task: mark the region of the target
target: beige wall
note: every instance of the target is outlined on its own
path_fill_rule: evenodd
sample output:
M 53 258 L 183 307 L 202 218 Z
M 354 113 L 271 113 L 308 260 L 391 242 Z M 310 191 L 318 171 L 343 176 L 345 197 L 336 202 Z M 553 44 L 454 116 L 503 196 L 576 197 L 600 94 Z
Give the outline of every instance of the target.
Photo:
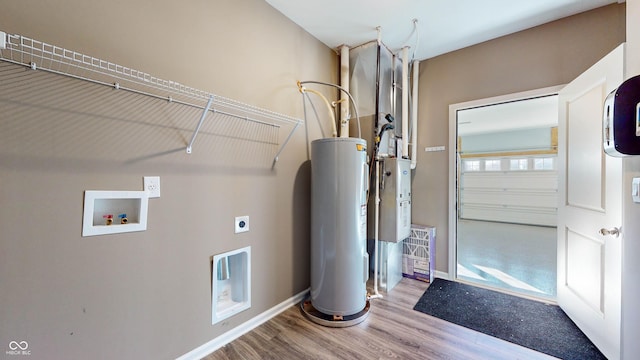
M 299 127 L 273 171 L 270 160 L 255 142 L 213 136 L 216 129 L 211 123 L 198 138 L 192 156 L 183 151 L 199 117 L 199 112 L 85 82 L 16 67 L 0 61 L 0 249 L 0 358 L 4 357 L 10 341 L 28 341 L 31 359 L 165 359 L 179 357 L 309 287 L 309 169 L 307 160 L 305 127 Z M 64 1 L 1 1 L 0 30 L 48 42 L 246 103 L 302 119 L 302 100 L 295 86 L 295 80 L 337 81 L 337 58 L 335 53 L 260 0 L 179 1 L 123 0 L 114 1 L 72 0 Z M 144 175 L 160 175 L 162 197 L 150 201 L 148 228 L 145 232 L 81 238 L 84 190 L 141 190 Z M 216 325 L 211 325 L 210 256 L 245 246 L 252 246 L 252 308 Z M 239 235 L 233 234 L 233 218 L 240 215 L 251 215 L 251 232 Z M 310 139 L 320 136 L 316 125 L 308 133 Z M 288 134 L 282 129 L 280 141 Z
M 11 72 L 16 85 L 0 85 L 0 344 L 1 356 L 10 340 L 28 340 L 33 359 L 86 358 L 174 358 L 210 340 L 308 287 L 308 174 L 305 128 L 299 128 L 274 169 L 233 141 L 219 144 L 214 137 L 200 136 L 191 157 L 182 151 L 197 118 L 126 94 L 113 94 L 104 88 L 38 76 L 34 83 L 20 81 L 20 73 Z M 299 78 L 337 82 L 336 54 L 260 0 L 190 1 L 188 7 L 179 2 L 141 0 L 95 1 L 2 1 L 0 31 L 28 36 L 148 72 L 154 75 L 299 118 L 303 109 L 294 84 Z M 419 148 L 448 144 L 448 104 L 566 83 L 624 40 L 625 4 L 610 6 L 421 62 L 420 80 L 420 119 Z M 82 192 L 89 189 L 139 190 L 144 175 L 160 175 L 163 197 L 150 200 L 149 227 L 146 232 L 81 238 Z M 209 257 L 216 253 L 252 245 L 253 307 L 219 325 L 211 326 Z M 438 226 L 437 270 L 448 271 L 448 152 L 419 153 L 419 163 L 414 178 L 413 222 Z M 239 236 L 232 233 L 233 216 L 251 215 L 251 232 Z M 319 136 L 316 125 L 309 127 L 310 138 Z
M 413 180 L 413 223 L 437 226 L 436 269 L 441 272 L 448 272 L 448 215 L 449 157 L 448 152 L 424 152 L 425 147 L 448 145 L 449 137 L 448 105 L 479 99 L 553 86 L 567 83 L 625 40 L 625 4 L 616 4 L 567 18 L 420 62 L 419 105 L 418 165 Z

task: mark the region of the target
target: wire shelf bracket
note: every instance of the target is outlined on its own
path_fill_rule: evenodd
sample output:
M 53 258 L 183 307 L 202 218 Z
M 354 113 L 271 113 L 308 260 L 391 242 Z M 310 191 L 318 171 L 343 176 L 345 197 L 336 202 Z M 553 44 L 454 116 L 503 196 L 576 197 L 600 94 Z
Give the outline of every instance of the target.
M 274 168 L 276 163 L 279 159 L 280 154 L 291 138 L 293 134 L 298 127 L 301 123 L 296 123 L 295 125 L 283 143 L 280 147 L 273 159 L 272 169 Z
M 191 154 L 192 152 L 192 147 L 195 141 L 197 135 L 204 121 L 214 99 L 214 95 L 211 95 L 203 111 L 202 115 L 196 128 L 188 145 L 186 149 L 186 154 Z
M 195 140 L 209 112 L 235 118 L 280 129 L 279 123 L 291 125 L 292 129 L 275 154 L 273 160 L 272 169 L 297 128 L 302 124 L 302 120 L 219 96 L 172 81 L 160 79 L 149 74 L 113 63 L 16 34 L 9 34 L 0 30 L 0 60 L 27 67 L 33 70 L 41 70 L 135 93 L 144 95 L 204 110 L 203 111 L 186 150 L 186 154 L 191 154 Z M 226 111 L 215 108 L 215 106 L 230 110 Z

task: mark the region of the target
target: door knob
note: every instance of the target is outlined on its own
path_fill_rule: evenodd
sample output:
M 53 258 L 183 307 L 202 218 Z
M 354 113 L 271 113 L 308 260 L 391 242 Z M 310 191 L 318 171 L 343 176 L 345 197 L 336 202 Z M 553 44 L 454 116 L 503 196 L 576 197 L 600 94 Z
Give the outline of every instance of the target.
M 619 237 L 620 233 L 620 229 L 616 227 L 615 227 L 611 229 L 609 229 L 601 228 L 599 232 L 602 236 L 611 235 L 617 237 Z

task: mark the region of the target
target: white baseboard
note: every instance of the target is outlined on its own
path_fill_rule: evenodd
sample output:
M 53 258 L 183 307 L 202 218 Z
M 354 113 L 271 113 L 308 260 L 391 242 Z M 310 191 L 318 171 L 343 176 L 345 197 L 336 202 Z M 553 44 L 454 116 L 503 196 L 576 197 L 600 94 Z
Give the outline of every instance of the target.
M 177 360 L 199 360 L 250 331 L 286 310 L 290 307 L 302 301 L 308 293 L 310 289 L 306 289 L 266 311 L 240 325 L 233 329 L 224 333 L 208 342 L 177 358 Z
M 434 271 L 434 278 L 440 278 L 448 280 L 452 280 L 448 272 Z

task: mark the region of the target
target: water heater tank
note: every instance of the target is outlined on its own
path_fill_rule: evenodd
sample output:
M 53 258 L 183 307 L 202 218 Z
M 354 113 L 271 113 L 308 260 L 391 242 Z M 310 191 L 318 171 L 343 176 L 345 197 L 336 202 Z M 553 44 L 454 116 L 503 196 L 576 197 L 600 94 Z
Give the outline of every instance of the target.
M 368 170 L 365 140 L 353 138 L 329 138 L 312 141 L 311 152 L 311 303 L 315 309 L 327 315 L 340 316 L 352 315 L 362 311 L 366 304 L 366 282 L 368 278 L 368 255 L 366 251 Z

